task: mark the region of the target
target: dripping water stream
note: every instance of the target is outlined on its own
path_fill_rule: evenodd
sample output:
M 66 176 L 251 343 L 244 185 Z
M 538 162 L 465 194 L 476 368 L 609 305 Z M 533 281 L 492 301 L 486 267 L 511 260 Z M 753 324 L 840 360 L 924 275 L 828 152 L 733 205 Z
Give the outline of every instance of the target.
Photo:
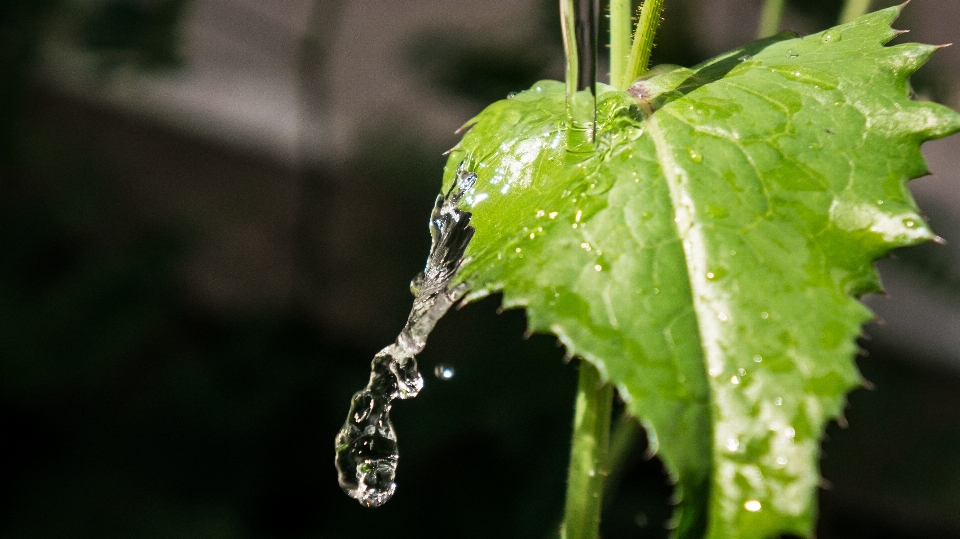
M 396 434 L 389 415 L 394 399 L 414 398 L 424 386 L 423 375 L 418 371 L 415 356 L 423 350 L 428 336 L 438 321 L 466 292 L 466 284 L 451 287 L 452 280 L 462 263 L 465 250 L 475 231 L 470 225 L 471 214 L 456 208 L 457 203 L 476 181 L 476 174 L 464 170 L 462 164 L 447 195 L 438 196 L 430 218 L 431 248 L 424 270 L 410 283 L 415 297 L 407 323 L 394 342 L 376 354 L 371 364 L 371 374 L 367 386 L 353 396 L 346 421 L 336 437 L 336 465 L 340 485 L 346 493 L 368 507 L 380 506 L 391 498 L 396 488 L 395 477 L 399 455 Z

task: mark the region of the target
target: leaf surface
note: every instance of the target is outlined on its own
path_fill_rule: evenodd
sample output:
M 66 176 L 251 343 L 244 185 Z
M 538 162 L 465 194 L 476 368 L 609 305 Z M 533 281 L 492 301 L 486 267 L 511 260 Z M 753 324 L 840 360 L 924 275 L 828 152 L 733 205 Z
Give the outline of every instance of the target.
M 821 33 L 799 38 L 779 37 L 760 41 L 695 67 L 662 71 L 635 84 L 630 92 L 600 89 L 596 151 L 580 153 L 566 151 L 564 84 L 546 80 L 510 99 L 496 102 L 467 124 L 471 129 L 453 151 L 444 176 L 447 188 L 461 160 L 479 179 L 460 205 L 472 213 L 476 232 L 459 277 L 473 285 L 472 298 L 502 291 L 505 307 L 525 307 L 531 331 L 555 333 L 571 353 L 590 361 L 614 384 L 677 483 L 677 537 L 764 539 L 782 533 L 813 536 L 820 440 L 826 422 L 840 414 L 847 392 L 862 382 L 853 360 L 861 324 L 872 316 L 856 298 L 881 289 L 872 261 L 894 248 L 933 238 L 906 188 L 906 181 L 927 173 L 919 144 L 960 130 L 960 116 L 942 106 L 910 101 L 907 79 L 937 48 L 918 44 L 882 46 L 898 34 L 889 27 L 900 9 L 891 7 Z

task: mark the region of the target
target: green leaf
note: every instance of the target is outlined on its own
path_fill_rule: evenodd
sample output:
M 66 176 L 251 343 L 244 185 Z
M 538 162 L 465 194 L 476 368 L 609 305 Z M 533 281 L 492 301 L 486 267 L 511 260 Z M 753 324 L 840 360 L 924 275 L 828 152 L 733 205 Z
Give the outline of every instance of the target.
M 927 174 L 919 144 L 960 130 L 960 116 L 942 106 L 910 101 L 907 79 L 937 47 L 917 44 L 882 46 L 898 34 L 889 27 L 900 8 L 890 8 L 824 32 L 800 38 L 783 35 L 758 42 L 690 69 L 662 70 L 623 93 L 604 86 L 599 91 L 598 133 L 595 152 L 575 153 L 566 151 L 564 84 L 546 80 L 511 99 L 496 102 L 467 124 L 471 129 L 453 151 L 445 173 L 445 189 L 461 161 L 480 178 L 461 206 L 472 212 L 476 232 L 459 277 L 474 286 L 471 299 L 502 290 L 504 306 L 526 308 L 531 331 L 555 333 L 571 352 L 591 362 L 614 384 L 678 484 L 677 537 L 767 538 L 783 532 L 811 537 L 815 520 L 820 438 L 826 422 L 841 413 L 846 392 L 862 383 L 853 361 L 860 325 L 872 316 L 856 297 L 881 290 L 872 261 L 893 249 L 933 238 L 906 188 L 907 180 Z

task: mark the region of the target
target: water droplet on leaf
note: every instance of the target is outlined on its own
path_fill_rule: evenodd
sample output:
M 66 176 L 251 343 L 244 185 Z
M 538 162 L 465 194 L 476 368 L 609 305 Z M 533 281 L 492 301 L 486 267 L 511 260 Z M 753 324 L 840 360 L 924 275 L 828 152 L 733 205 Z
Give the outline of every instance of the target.
M 757 512 L 761 510 L 762 506 L 761 502 L 757 500 L 749 500 L 744 504 L 744 508 L 748 511 L 753 512 Z
M 828 43 L 839 42 L 842 38 L 840 31 L 836 30 L 829 30 L 822 35 L 821 40 L 824 43 Z
M 799 56 L 799 52 L 798 54 L 794 49 L 789 49 L 786 53 L 786 57 L 789 58 L 795 58 Z

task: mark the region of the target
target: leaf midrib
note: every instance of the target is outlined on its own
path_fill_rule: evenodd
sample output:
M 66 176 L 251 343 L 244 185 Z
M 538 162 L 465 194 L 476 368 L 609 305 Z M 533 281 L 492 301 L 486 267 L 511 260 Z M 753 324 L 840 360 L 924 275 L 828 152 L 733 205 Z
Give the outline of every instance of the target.
M 717 318 L 720 312 L 730 315 L 729 309 L 716 310 L 716 305 L 722 305 L 723 299 L 715 296 L 713 301 L 700 299 L 717 295 L 717 290 L 709 286 L 707 279 L 706 244 L 701 228 L 695 225 L 693 199 L 684 184 L 690 180 L 687 171 L 679 165 L 659 123 L 659 117 L 655 114 L 648 118 L 646 129 L 654 144 L 658 163 L 669 190 L 671 209 L 674 216 L 674 230 L 681 244 L 690 290 L 690 297 L 697 323 L 697 337 L 705 365 L 704 377 L 709 405 L 706 411 L 710 418 L 707 424 L 714 426 L 714 393 L 708 373 L 724 371 L 724 356 L 719 344 L 720 338 L 704 338 L 704 336 L 720 336 L 722 322 Z M 716 467 L 714 447 L 715 434 L 711 431 L 709 438 L 711 445 L 708 485 L 712 484 L 713 471 Z M 713 499 L 712 485 L 706 498 Z

